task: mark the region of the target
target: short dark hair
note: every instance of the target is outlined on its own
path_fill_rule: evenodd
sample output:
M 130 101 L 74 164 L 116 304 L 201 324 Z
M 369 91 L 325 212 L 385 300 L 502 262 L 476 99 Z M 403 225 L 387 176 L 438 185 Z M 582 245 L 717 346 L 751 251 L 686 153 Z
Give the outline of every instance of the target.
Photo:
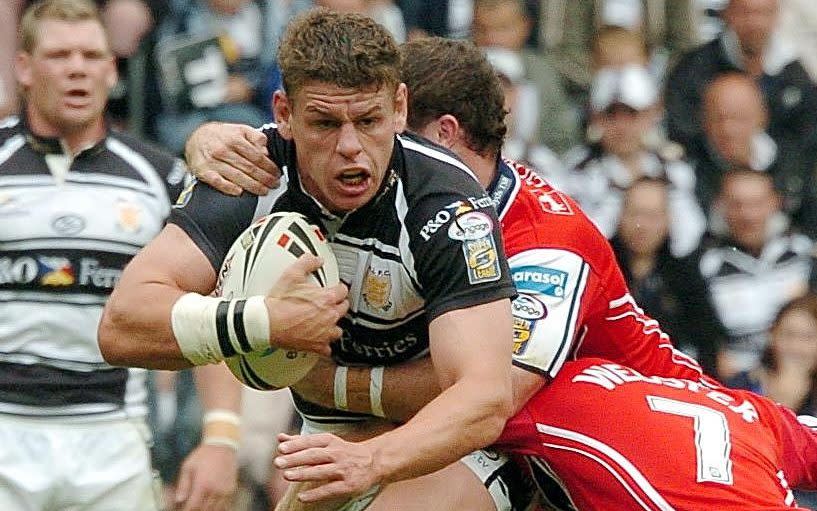
M 430 122 L 446 114 L 455 116 L 466 133 L 469 147 L 482 155 L 497 155 L 501 149 L 507 130 L 505 122 L 504 95 L 499 76 L 482 52 L 470 42 L 433 37 L 421 39 L 404 44 L 402 48 L 402 78 L 408 89 L 408 127 L 413 130 L 420 130 Z
M 400 81 L 400 56 L 397 44 L 389 32 L 369 17 L 352 13 L 340 13 L 318 8 L 311 10 L 293 19 L 288 26 L 279 47 L 278 58 L 284 89 L 291 97 L 307 82 L 314 81 L 329 83 L 348 88 L 369 87 L 379 88 L 385 85 L 396 88 Z

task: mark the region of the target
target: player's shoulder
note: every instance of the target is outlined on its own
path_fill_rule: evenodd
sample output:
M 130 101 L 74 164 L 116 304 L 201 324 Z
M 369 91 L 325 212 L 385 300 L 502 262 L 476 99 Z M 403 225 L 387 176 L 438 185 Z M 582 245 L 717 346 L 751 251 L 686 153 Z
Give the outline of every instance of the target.
M 164 177 L 172 173 L 180 173 L 178 181 L 180 182 L 186 172 L 186 167 L 181 159 L 162 148 L 152 143 L 128 133 L 116 130 L 111 130 L 106 141 L 107 148 L 137 166 L 140 160 L 147 162 L 160 174 Z
M 396 149 L 400 150 L 402 158 L 402 169 L 398 169 L 407 187 L 406 194 L 411 195 L 435 194 L 447 190 L 459 190 L 466 195 L 485 194 L 476 176 L 470 168 L 452 152 L 443 147 L 412 133 L 405 133 L 397 137 Z
M 509 228 L 517 228 L 529 230 L 537 242 L 576 244 L 586 244 L 596 239 L 600 241 L 604 239 L 602 235 L 574 200 L 566 193 L 553 186 L 531 169 L 511 161 L 507 161 L 516 174 L 520 184 L 519 189 L 503 220 Z

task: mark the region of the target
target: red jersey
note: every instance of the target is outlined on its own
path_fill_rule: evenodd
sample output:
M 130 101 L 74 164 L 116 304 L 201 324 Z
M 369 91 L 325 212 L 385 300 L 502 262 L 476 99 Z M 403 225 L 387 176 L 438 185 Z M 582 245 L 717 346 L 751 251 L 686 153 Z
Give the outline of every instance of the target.
M 500 161 L 499 172 L 488 191 L 497 205 L 505 247 L 513 279 L 519 294 L 513 303 L 514 321 L 514 364 L 549 377 L 554 377 L 566 360 L 590 356 L 605 358 L 634 368 L 646 374 L 695 379 L 701 376 L 701 368 L 695 360 L 674 349 L 668 336 L 660 328 L 657 322 L 644 314 L 631 297 L 613 251 L 607 240 L 571 198 L 555 189 L 529 169 L 509 161 Z
M 800 424 L 791 412 L 751 392 L 711 387 L 696 381 L 643 375 L 631 369 L 600 359 L 585 359 L 565 364 L 557 378 L 537 393 L 507 425 L 496 447 L 524 456 L 538 485 L 551 496 L 554 480 L 562 487 L 560 509 L 636 511 L 693 511 L 708 510 L 729 511 L 798 509 L 789 487 L 813 489 L 817 475 L 817 439 L 811 430 Z

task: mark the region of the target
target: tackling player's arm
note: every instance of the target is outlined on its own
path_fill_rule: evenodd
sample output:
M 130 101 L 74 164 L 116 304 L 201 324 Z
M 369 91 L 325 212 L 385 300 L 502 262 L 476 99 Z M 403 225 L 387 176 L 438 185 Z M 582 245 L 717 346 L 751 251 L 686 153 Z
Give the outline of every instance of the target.
M 276 466 L 285 470 L 284 477 L 291 481 L 326 481 L 322 486 L 302 492 L 299 497 L 306 502 L 359 493 L 375 485 L 413 478 L 438 470 L 456 461 L 466 454 L 495 441 L 512 411 L 510 347 L 511 317 L 508 298 L 447 312 L 434 319 L 429 326 L 431 354 L 436 376 L 444 390 L 401 427 L 361 443 L 346 442 L 330 434 L 311 435 L 299 437 L 282 436 Z
M 400 423 L 408 421 L 422 408 L 440 394 L 441 390 L 431 357 L 430 356 L 389 367 L 347 367 L 346 387 L 347 405 L 349 411 L 360 413 L 370 413 Z M 293 386 L 300 396 L 312 402 L 330 408 L 334 406 L 336 364 L 329 359 L 321 358 L 319 363 L 309 372 L 305 378 Z M 511 370 L 514 400 L 513 411 L 518 411 L 527 401 L 547 381 L 543 376 L 515 366 Z
M 191 134 L 185 146 L 185 155 L 191 173 L 198 179 L 226 194 L 237 196 L 245 190 L 257 195 L 265 195 L 280 182 L 280 171 L 277 165 L 271 160 L 267 146 L 267 137 L 263 131 L 245 125 L 215 122 L 210 122 L 202 125 Z

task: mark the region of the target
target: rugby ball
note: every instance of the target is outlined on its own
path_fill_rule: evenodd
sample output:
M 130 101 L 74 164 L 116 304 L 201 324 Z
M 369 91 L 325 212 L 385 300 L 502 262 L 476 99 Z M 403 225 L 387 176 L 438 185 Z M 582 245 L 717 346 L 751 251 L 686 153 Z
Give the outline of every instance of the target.
M 259 218 L 242 233 L 230 248 L 220 269 L 215 294 L 229 299 L 263 295 L 267 295 L 286 269 L 304 253 L 310 253 L 323 258 L 324 265 L 310 276 L 315 284 L 325 287 L 335 285 L 340 281 L 336 259 L 326 239 L 318 227 L 312 224 L 302 214 L 291 212 L 278 212 Z M 302 379 L 317 362 L 319 354 L 270 347 L 262 351 L 254 351 L 229 357 L 225 361 L 232 373 L 247 386 L 260 390 L 273 390 L 286 387 Z

